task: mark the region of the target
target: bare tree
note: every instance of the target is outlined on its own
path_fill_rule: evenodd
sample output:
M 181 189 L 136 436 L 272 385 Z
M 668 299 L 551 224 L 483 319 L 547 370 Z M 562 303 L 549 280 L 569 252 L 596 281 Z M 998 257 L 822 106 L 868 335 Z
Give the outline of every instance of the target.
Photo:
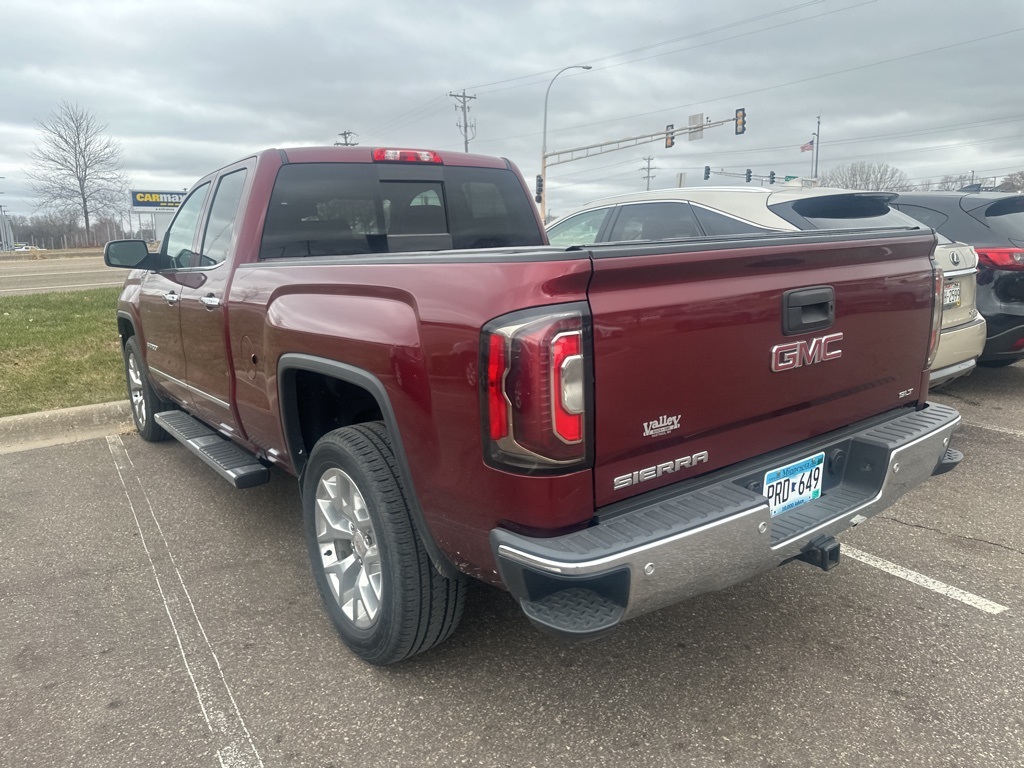
M 956 191 L 972 183 L 971 175 L 967 173 L 952 175 L 944 175 L 937 184 L 935 188 L 941 191 Z
M 38 207 L 63 212 L 73 211 L 83 219 L 87 243 L 92 243 L 91 218 L 96 214 L 116 207 L 126 194 L 127 183 L 122 170 L 123 151 L 118 141 L 104 134 L 108 125 L 99 123 L 95 116 L 75 103 L 62 101 L 60 108 L 45 121 L 38 121 L 42 134 L 41 142 L 29 153 L 33 164 L 28 174 Z
M 1024 191 L 1024 171 L 1018 171 L 1003 178 L 998 187 L 999 191 L 1014 192 L 1019 192 Z
M 864 190 L 891 191 L 902 191 L 910 188 L 906 174 L 901 170 L 885 163 L 878 162 L 874 163 L 859 161 L 843 166 L 837 167 L 822 174 L 822 186 Z

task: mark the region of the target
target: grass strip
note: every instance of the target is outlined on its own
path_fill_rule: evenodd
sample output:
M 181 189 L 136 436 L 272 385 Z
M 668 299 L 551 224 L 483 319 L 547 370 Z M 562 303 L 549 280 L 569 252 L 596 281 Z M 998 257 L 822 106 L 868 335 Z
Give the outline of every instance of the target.
M 92 290 L 0 297 L 0 417 L 53 409 L 114 401 L 126 398 L 122 359 L 115 315 L 119 286 Z

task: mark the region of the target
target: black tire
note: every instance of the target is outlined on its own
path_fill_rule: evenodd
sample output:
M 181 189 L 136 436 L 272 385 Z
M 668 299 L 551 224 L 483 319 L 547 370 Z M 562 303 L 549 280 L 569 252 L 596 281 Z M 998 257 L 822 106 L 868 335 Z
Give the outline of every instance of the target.
M 303 475 L 302 497 L 307 544 L 315 582 L 327 612 L 345 644 L 362 659 L 377 665 L 392 664 L 427 650 L 445 640 L 459 624 L 465 602 L 466 586 L 465 577 L 446 578 L 433 566 L 411 516 L 385 426 L 379 421 L 334 430 L 317 441 Z
M 999 359 L 985 360 L 980 360 L 976 363 L 980 366 L 992 368 L 999 368 L 1008 366 L 1019 362 L 1022 358 L 997 358 Z
M 133 420 L 138 432 L 143 439 L 153 443 L 166 440 L 171 436 L 156 423 L 153 417 L 155 413 L 174 409 L 174 404 L 158 396 L 150 382 L 136 337 L 132 335 L 125 343 L 123 351 L 126 381 Z

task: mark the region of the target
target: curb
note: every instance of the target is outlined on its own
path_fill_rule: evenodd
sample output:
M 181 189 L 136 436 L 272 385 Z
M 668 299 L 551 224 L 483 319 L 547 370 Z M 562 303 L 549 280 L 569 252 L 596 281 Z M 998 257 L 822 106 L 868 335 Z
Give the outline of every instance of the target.
M 118 432 L 132 424 L 128 401 L 115 402 L 60 409 L 0 418 L 0 454 L 9 453 L 103 437 Z

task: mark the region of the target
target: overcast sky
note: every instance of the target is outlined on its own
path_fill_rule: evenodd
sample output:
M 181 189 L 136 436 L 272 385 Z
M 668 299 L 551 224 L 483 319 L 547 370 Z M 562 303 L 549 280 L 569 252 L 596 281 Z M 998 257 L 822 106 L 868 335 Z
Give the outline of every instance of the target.
M 747 133 L 737 137 L 731 124 L 707 130 L 702 140 L 647 144 L 548 168 L 548 204 L 555 215 L 596 197 L 644 189 L 643 157 L 653 157 L 653 187 L 675 186 L 680 172 L 689 184 L 702 184 L 703 169 L 810 176 L 812 153 L 800 151 L 821 118 L 820 170 L 860 160 L 885 162 L 904 170 L 915 183 L 963 172 L 989 178 L 1024 169 L 1024 113 L 1021 54 L 1024 49 L 1023 0 L 683 0 L 466 2 L 213 0 L 121 1 L 36 0 L 3 4 L 0 34 L 0 201 L 13 215 L 34 213 L 25 174 L 41 121 L 65 99 L 90 110 L 121 143 L 132 188 L 180 191 L 202 175 L 260 148 L 334 143 L 342 131 L 352 131 L 360 145 L 463 149 L 453 91 L 477 97 L 469 102 L 476 132 L 469 151 L 508 157 L 531 180 L 540 170 L 544 96 L 552 77 L 563 67 L 589 63 L 591 71 L 567 70 L 551 87 L 548 112 L 548 151 L 654 133 L 700 112 L 712 120 L 732 118 L 738 106 L 747 109 Z M 711 183 L 742 182 L 716 173 Z

